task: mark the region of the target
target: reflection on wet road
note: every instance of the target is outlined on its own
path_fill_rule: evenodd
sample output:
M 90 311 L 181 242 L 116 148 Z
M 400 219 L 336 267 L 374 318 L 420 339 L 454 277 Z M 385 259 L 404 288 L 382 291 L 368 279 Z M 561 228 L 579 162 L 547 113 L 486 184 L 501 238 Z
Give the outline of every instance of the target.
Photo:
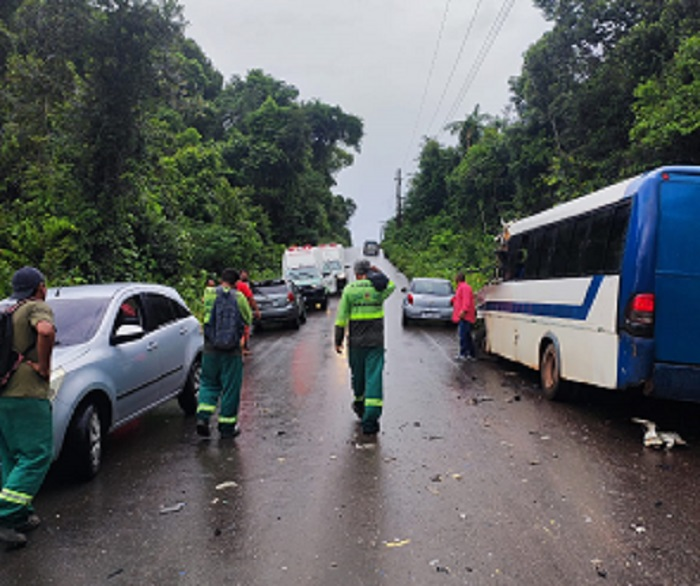
M 194 421 L 183 417 L 174 400 L 121 432 L 108 445 L 103 472 L 91 483 L 78 485 L 53 473 L 35 503 L 45 522 L 25 550 L 0 554 L 0 585 L 66 584 L 397 585 L 467 584 L 482 585 L 577 584 L 700 585 L 700 505 L 694 497 L 700 470 L 699 408 L 626 399 L 586 388 L 584 400 L 571 404 L 547 403 L 537 390 L 535 374 L 490 358 L 474 364 L 455 363 L 456 331 L 444 326 L 401 327 L 399 291 L 387 302 L 387 346 L 385 376 L 385 411 L 380 435 L 372 442 L 360 434 L 352 410 L 346 357 L 333 350 L 334 300 L 328 312 L 314 311 L 300 330 L 266 330 L 252 337 L 253 354 L 245 360 L 240 437 L 233 441 L 200 441 L 194 431 Z M 690 447 L 657 452 L 641 446 L 642 428 L 629 420 L 635 416 L 648 418 L 683 434 Z M 378 261 L 402 287 L 406 281 L 382 257 Z

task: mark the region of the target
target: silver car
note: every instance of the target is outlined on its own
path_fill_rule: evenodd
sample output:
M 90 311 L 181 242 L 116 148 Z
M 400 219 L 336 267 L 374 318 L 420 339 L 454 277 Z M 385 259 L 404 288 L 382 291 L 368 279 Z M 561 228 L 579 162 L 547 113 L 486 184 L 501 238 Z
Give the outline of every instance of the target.
M 196 410 L 196 394 L 198 390 L 203 339 L 200 324 L 174 289 L 165 286 L 136 283 L 112 284 L 49 288 L 46 301 L 54 311 L 57 330 L 52 360 L 51 390 L 53 403 L 54 449 L 55 458 L 60 457 L 76 476 L 87 480 L 96 475 L 101 465 L 103 440 L 106 434 L 175 396 L 184 412 L 192 415 Z
M 410 281 L 409 288 L 402 288 L 401 291 L 405 294 L 402 306 L 402 324 L 406 326 L 415 321 L 425 321 L 440 322 L 448 324 L 452 322 L 453 301 L 454 291 L 451 283 L 448 279 L 432 278 L 416 278 Z

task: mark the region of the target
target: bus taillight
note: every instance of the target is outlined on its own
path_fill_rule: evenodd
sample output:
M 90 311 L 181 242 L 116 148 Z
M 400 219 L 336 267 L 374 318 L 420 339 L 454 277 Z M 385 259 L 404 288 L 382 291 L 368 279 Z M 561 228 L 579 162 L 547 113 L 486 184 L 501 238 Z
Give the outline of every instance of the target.
M 627 330 L 632 334 L 638 336 L 649 337 L 653 334 L 655 303 L 655 299 L 654 294 L 648 293 L 640 293 L 633 296 L 628 304 L 625 316 L 625 325 Z

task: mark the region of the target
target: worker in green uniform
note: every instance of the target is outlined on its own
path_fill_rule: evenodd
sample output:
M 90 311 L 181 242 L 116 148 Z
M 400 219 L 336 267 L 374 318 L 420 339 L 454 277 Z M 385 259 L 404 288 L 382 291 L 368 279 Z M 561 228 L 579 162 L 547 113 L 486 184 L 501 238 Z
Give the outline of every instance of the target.
M 378 433 L 383 404 L 383 382 L 382 377 L 384 362 L 384 316 L 383 303 L 395 289 L 395 285 L 365 258 L 355 262 L 354 269 L 356 280 L 344 287 L 337 311 L 335 326 L 335 348 L 338 353 L 342 352 L 346 325 L 348 329 L 348 359 L 351 372 L 352 388 L 354 394 L 353 409 L 362 421 L 362 430 L 364 434 L 372 435 Z
M 203 295 L 204 309 L 204 322 L 205 340 L 198 397 L 197 419 L 196 430 L 199 435 L 206 438 L 210 437 L 210 418 L 215 412 L 219 402 L 218 428 L 221 438 L 234 438 L 241 432 L 238 423 L 238 414 L 243 375 L 242 351 L 240 342 L 244 326 L 252 323 L 251 309 L 244 295 L 235 289 L 239 276 L 238 271 L 229 268 L 224 270 L 221 276 L 221 283 L 219 287 L 207 286 Z M 226 335 L 236 336 L 227 347 L 218 347 L 216 343 L 216 332 L 210 332 L 208 327 L 217 298 L 222 295 L 231 295 L 233 303 L 237 305 L 238 309 L 235 319 L 237 323 L 230 322 L 224 326 L 232 328 Z M 219 335 L 222 324 L 218 324 Z
M 45 300 L 47 292 L 44 275 L 34 267 L 24 267 L 15 272 L 12 279 L 13 292 L 9 304 L 4 304 L 12 313 L 13 335 L 12 346 L 22 360 L 0 392 L 0 457 L 2 464 L 2 489 L 0 493 L 0 540 L 9 548 L 23 547 L 27 541 L 25 533 L 36 528 L 41 521 L 32 508 L 32 500 L 38 492 L 52 461 L 53 449 L 52 412 L 49 398 L 51 365 L 51 358 L 55 337 L 54 314 Z

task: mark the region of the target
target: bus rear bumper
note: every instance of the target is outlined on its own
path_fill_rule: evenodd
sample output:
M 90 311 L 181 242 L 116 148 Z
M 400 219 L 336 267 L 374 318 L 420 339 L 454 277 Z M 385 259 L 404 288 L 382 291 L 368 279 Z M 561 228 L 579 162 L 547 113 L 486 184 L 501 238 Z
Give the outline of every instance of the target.
M 700 402 L 700 365 L 681 365 L 665 363 L 656 363 L 654 367 L 653 382 L 653 387 L 650 394 L 655 397 L 690 402 Z

